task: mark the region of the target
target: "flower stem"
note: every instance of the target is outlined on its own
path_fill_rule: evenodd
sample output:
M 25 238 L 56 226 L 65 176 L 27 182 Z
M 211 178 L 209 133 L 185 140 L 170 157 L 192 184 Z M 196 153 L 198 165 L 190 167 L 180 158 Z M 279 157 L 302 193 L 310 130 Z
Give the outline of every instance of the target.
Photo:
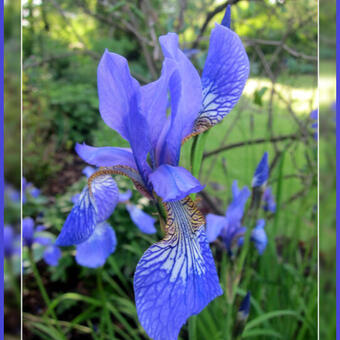
M 205 145 L 209 130 L 208 130 L 203 133 L 194 137 L 194 138 L 191 150 L 191 156 L 190 154 L 191 159 L 192 173 L 194 177 L 198 178 L 199 176 L 203 158 L 203 154 Z M 195 201 L 196 194 L 191 194 L 191 198 Z
M 29 252 L 29 259 L 32 271 L 34 276 L 40 292 L 49 312 L 51 316 L 56 322 L 56 326 L 59 332 L 62 339 L 66 339 L 62 330 L 58 322 L 58 319 L 55 313 L 53 308 L 50 307 L 51 303 L 48 295 L 45 288 L 41 277 L 39 273 L 38 269 L 34 260 L 32 248 L 30 248 L 28 254 Z M 50 322 L 48 318 L 44 317 L 45 321 L 50 324 L 50 326 L 54 328 L 53 323 Z

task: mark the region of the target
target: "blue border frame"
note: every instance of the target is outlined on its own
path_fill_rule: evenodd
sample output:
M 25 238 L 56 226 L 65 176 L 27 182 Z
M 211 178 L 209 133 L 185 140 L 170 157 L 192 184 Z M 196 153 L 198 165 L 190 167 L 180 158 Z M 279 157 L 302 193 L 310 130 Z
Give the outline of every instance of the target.
M 0 298 L 0 335 L 2 340 L 4 337 L 4 257 L 3 242 L 4 208 L 4 1 L 2 0 L 0 5 L 1 29 L 0 37 L 1 41 L 0 54 L 1 79 L 0 92 L 1 112 L 0 133 L 1 142 L 0 151 L 0 166 L 1 170 L 0 177 L 0 216 L 1 220 L 0 222 L 1 226 L 0 237 L 0 260 L 1 264 L 0 277 L 0 289 L 1 293 Z

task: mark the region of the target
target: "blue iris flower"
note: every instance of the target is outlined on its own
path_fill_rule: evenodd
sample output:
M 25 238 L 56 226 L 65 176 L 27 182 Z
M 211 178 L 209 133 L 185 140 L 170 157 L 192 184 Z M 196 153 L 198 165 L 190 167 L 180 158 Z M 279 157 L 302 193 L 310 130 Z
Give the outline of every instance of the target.
M 255 171 L 252 182 L 252 187 L 254 188 L 261 187 L 265 186 L 269 176 L 268 154 L 268 153 L 269 152 L 265 152 L 260 161 Z
M 110 175 L 116 174 L 128 176 L 140 192 L 148 198 L 163 205 L 167 216 L 164 239 L 150 247 L 139 261 L 134 278 L 134 288 L 137 312 L 140 321 L 149 336 L 155 340 L 176 340 L 181 327 L 191 315 L 197 314 L 212 300 L 222 294 L 214 262 L 205 233 L 205 219 L 188 195 L 202 190 L 204 186 L 186 169 L 179 166 L 180 154 L 182 142 L 210 128 L 221 121 L 238 102 L 249 74 L 249 63 L 247 55 L 239 37 L 227 27 L 217 24 L 211 34 L 209 50 L 201 78 L 188 58 L 179 48 L 178 36 L 173 32 L 159 38 L 164 57 L 161 75 L 159 79 L 142 87 L 131 75 L 126 58 L 106 50 L 100 61 L 97 74 L 100 114 L 105 123 L 129 142 L 130 148 L 108 147 L 94 147 L 83 144 L 76 144 L 76 152 L 86 163 L 101 168 L 92 175 L 67 219 L 57 240 L 58 245 L 80 244 L 90 238 L 99 223 L 103 222 L 113 211 L 116 204 L 117 190 Z
M 34 244 L 38 244 L 46 247 L 43 254 L 44 261 L 51 266 L 56 266 L 58 263 L 61 256 L 61 250 L 55 245 L 50 237 L 42 236 L 39 234 L 44 231 L 45 231 L 46 227 L 42 225 L 35 226 L 34 220 L 30 217 L 27 217 L 22 220 L 22 236 L 23 246 L 27 246 L 29 248 L 33 248 Z
M 207 224 L 207 237 L 209 242 L 212 242 L 216 240 L 219 235 L 224 242 L 224 244 L 229 255 L 233 255 L 233 249 L 237 244 L 238 239 L 245 233 L 246 229 L 242 224 L 242 220 L 244 212 L 245 205 L 250 195 L 249 189 L 245 186 L 240 190 L 238 188 L 237 181 L 234 181 L 232 185 L 232 200 L 231 204 L 227 208 L 225 216 L 220 216 L 213 214 L 208 214 L 206 218 Z
M 318 134 L 317 130 L 318 126 L 318 109 L 314 110 L 310 113 L 310 118 L 313 120 L 315 120 L 315 124 L 314 122 L 311 126 L 314 131 L 315 131 L 314 134 L 314 139 L 317 140 L 318 138 Z
M 229 255 L 234 256 L 234 249 L 243 244 L 243 237 L 246 231 L 246 227 L 242 225 L 242 221 L 245 205 L 250 195 L 250 191 L 246 186 L 239 190 L 237 185 L 237 181 L 234 181 L 232 187 L 232 194 L 233 198 L 231 203 L 228 207 L 225 216 L 220 216 L 213 214 L 208 214 L 206 218 L 207 224 L 207 230 L 206 230 L 208 241 L 213 242 L 220 236 Z M 256 227 L 252 230 L 251 239 L 257 249 L 259 254 L 261 255 L 265 249 L 267 244 L 267 237 L 265 231 L 264 232 L 265 221 L 261 219 L 257 223 Z
M 263 206 L 264 211 L 266 211 L 274 213 L 276 212 L 276 204 L 275 199 L 272 193 L 272 188 L 270 187 L 266 187 L 263 194 L 262 199 L 264 203 Z
M 12 226 L 8 225 L 4 225 L 3 238 L 3 242 L 4 256 L 7 260 L 11 258 L 15 255 L 19 255 L 20 253 L 20 235 L 16 235 L 16 234 Z

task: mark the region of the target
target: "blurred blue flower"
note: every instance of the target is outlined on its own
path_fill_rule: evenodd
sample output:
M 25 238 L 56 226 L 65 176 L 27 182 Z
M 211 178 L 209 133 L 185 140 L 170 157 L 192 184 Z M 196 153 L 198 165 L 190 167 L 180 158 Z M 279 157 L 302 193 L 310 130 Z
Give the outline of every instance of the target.
M 263 206 L 264 211 L 268 211 L 274 213 L 276 212 L 276 204 L 275 199 L 272 193 L 272 188 L 267 186 L 263 194 L 262 199 L 264 203 Z
M 22 221 L 22 236 L 23 246 L 27 246 L 27 247 L 31 248 L 35 242 L 36 243 L 45 246 L 51 244 L 51 239 L 43 236 L 39 236 L 39 233 L 45 230 L 46 228 L 42 225 L 35 226 L 34 220 L 30 217 L 25 217 Z
M 43 258 L 46 263 L 51 266 L 57 266 L 59 262 L 60 256 L 61 258 L 62 253 L 59 247 L 52 243 L 46 247 L 43 254 Z
M 315 124 L 314 122 L 311 126 L 314 131 L 315 131 L 314 134 L 314 139 L 317 140 L 318 138 L 318 131 L 317 133 L 318 125 L 318 109 L 314 110 L 310 113 L 310 118 L 313 120 L 315 120 Z
M 37 198 L 40 195 L 41 191 L 35 187 L 34 186 L 34 185 L 26 180 L 24 176 L 22 179 L 22 197 L 23 203 L 26 203 L 27 198 L 27 194 L 31 195 L 33 198 Z
M 91 238 L 100 223 L 106 220 L 113 211 L 118 200 L 118 189 L 109 175 L 116 174 L 128 176 L 140 192 L 157 203 L 161 199 L 167 216 L 164 239 L 150 247 L 144 254 L 137 266 L 134 279 L 134 288 L 138 317 L 147 334 L 155 340 L 176 340 L 181 327 L 191 315 L 199 313 L 209 302 L 222 293 L 212 255 L 205 235 L 204 218 L 188 195 L 198 192 L 204 188 L 189 171 L 179 165 L 181 146 L 183 141 L 208 129 L 221 121 L 238 102 L 249 74 L 249 61 L 241 40 L 234 32 L 222 25 L 216 24 L 211 34 L 209 50 L 201 79 L 189 59 L 178 47 L 178 36 L 173 32 L 159 38 L 164 56 L 161 78 L 142 87 L 131 75 L 126 59 L 116 54 L 106 51 L 100 61 L 97 74 L 100 114 L 105 123 L 129 142 L 131 149 L 112 147 L 95 147 L 77 144 L 76 152 L 88 164 L 101 168 L 89 178 L 89 185 L 83 191 L 67 219 L 57 240 L 58 245 L 79 244 Z M 131 218 L 141 217 L 141 212 L 128 206 Z M 169 93 L 171 100 L 171 112 L 167 112 Z
M 16 203 L 20 202 L 20 192 L 14 188 L 11 184 L 7 183 L 5 183 L 4 188 L 4 194 L 5 200 L 8 199 L 13 202 Z
M 259 219 L 254 229 L 252 230 L 251 235 L 251 240 L 254 244 L 260 256 L 261 256 L 266 248 L 268 241 L 266 233 L 264 229 L 265 225 L 265 220 L 263 219 Z M 241 246 L 243 245 L 244 239 L 242 235 L 238 240 L 238 244 Z
M 250 299 L 251 295 L 250 292 L 247 292 L 247 293 L 243 300 L 242 301 L 239 309 L 237 318 L 239 322 L 240 321 L 245 322 L 247 319 L 249 315 L 250 309 Z
M 266 183 L 268 179 L 269 175 L 268 155 L 268 152 L 265 152 L 258 165 L 255 171 L 252 182 L 252 187 L 254 188 L 259 187 L 263 187 Z
M 211 242 L 215 241 L 218 236 L 221 236 L 227 251 L 229 255 L 233 255 L 233 248 L 237 243 L 238 239 L 244 234 L 246 228 L 242 226 L 242 220 L 244 212 L 245 205 L 250 195 L 249 189 L 245 186 L 240 190 L 238 188 L 237 181 L 235 180 L 232 185 L 232 200 L 231 204 L 227 208 L 225 216 L 220 216 L 212 214 L 208 214 L 206 218 L 206 230 L 208 241 Z
M 76 246 L 76 260 L 79 265 L 91 268 L 97 268 L 104 265 L 107 259 L 115 250 L 117 242 L 116 236 L 113 228 L 106 222 L 100 222 L 96 227 L 93 233 L 87 240 Z
M 59 259 L 61 256 L 61 252 L 59 248 L 55 245 L 50 237 L 45 236 L 41 236 L 40 233 L 46 230 L 46 227 L 42 225 L 35 226 L 34 220 L 30 217 L 25 217 L 22 221 L 22 238 L 23 246 L 27 246 L 29 248 L 33 248 L 34 244 L 38 244 L 46 247 L 43 254 L 43 259 L 48 265 L 55 266 L 58 264 Z
M 12 226 L 8 225 L 4 225 L 3 237 L 3 241 L 4 257 L 7 259 L 11 258 L 12 256 L 20 254 L 20 235 L 16 235 L 14 230 Z

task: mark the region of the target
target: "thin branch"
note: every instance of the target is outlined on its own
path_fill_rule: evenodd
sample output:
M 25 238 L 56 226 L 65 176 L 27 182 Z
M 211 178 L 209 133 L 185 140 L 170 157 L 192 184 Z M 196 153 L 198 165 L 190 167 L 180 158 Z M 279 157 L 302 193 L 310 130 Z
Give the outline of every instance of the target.
M 214 150 L 204 153 L 204 159 L 212 156 L 221 152 L 226 151 L 231 149 L 248 145 L 263 144 L 261 143 L 272 142 L 276 142 L 288 140 L 300 140 L 301 137 L 300 134 L 295 133 L 293 134 L 280 136 L 269 138 L 260 138 L 252 140 L 230 144 Z M 310 134 L 309 134 L 311 138 L 314 135 Z
M 233 5 L 240 1 L 241 0 L 228 0 L 223 3 L 207 13 L 206 18 L 203 24 L 197 37 L 192 46 L 192 48 L 197 48 L 200 41 L 211 20 L 212 20 L 215 15 L 225 10 L 228 5 Z

